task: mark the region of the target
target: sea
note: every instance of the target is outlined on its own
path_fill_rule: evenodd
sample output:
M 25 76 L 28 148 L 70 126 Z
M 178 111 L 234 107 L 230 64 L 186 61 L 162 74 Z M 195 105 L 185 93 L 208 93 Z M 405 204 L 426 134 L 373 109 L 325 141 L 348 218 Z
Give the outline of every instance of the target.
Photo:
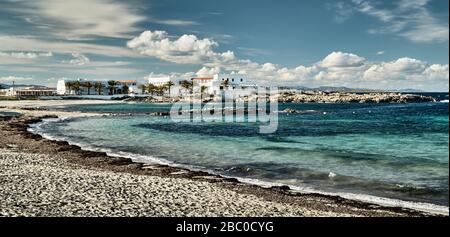
M 50 139 L 65 140 L 89 150 L 104 151 L 111 155 L 130 157 L 140 162 L 165 164 L 206 171 L 228 177 L 235 177 L 245 182 L 269 185 L 288 185 L 294 190 L 319 192 L 359 197 L 374 197 L 378 199 L 435 205 L 449 209 L 449 116 L 448 93 L 433 93 L 440 102 L 401 104 L 279 104 L 279 111 L 289 108 L 299 111 L 294 114 L 278 112 L 278 131 L 272 134 L 259 134 L 259 123 L 194 122 L 175 123 L 169 117 L 148 115 L 153 112 L 170 111 L 171 104 L 124 103 L 103 105 L 80 105 L 50 108 L 55 110 L 105 113 L 103 116 L 49 120 L 34 126 L 32 130 Z

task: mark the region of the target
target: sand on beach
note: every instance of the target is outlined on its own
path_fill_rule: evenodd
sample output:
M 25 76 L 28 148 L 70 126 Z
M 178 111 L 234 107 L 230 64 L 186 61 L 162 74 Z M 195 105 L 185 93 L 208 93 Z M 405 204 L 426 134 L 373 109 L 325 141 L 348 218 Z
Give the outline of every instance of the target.
M 57 106 L 79 105 L 100 104 L 106 104 L 123 103 L 122 101 L 108 100 L 18 100 L 12 101 L 4 100 L 0 100 L 0 107 L 13 108 L 34 108 L 38 107 Z
M 183 179 L 139 175 L 92 169 L 72 164 L 55 156 L 26 153 L 17 151 L 13 149 L 0 149 L 0 171 L 2 186 L 0 190 L 0 216 L 161 216 L 165 217 L 176 216 L 345 216 L 345 214 L 310 210 L 298 206 L 267 201 L 252 195 L 242 194 L 222 188 L 210 183 Z
M 201 173 L 197 173 L 171 167 L 157 166 L 144 166 L 125 159 L 109 157 L 105 154 L 86 152 L 74 146 L 44 139 L 39 136 L 31 134 L 26 129 L 28 123 L 37 119 L 41 116 L 92 116 L 96 114 L 86 114 L 40 110 L 23 110 L 21 106 L 35 108 L 42 106 L 59 105 L 58 101 L 25 101 L 20 104 L 0 102 L 0 111 L 17 112 L 24 114 L 21 118 L 0 121 L 0 205 L 0 216 L 175 216 L 225 216 L 229 217 L 244 216 L 313 216 L 426 216 L 430 214 L 397 207 L 384 207 L 373 204 L 314 194 L 295 195 L 281 189 L 267 189 Z M 95 103 L 99 101 L 86 101 L 69 101 L 65 104 Z
M 79 117 L 98 116 L 102 114 L 94 113 L 69 112 L 61 111 L 47 110 L 48 107 L 66 106 L 75 105 L 87 105 L 110 104 L 123 103 L 122 101 L 104 100 L 30 100 L 8 101 L 4 101 L 0 100 L 0 112 L 9 112 L 20 113 L 29 116 L 41 116 L 52 115 L 60 117 Z

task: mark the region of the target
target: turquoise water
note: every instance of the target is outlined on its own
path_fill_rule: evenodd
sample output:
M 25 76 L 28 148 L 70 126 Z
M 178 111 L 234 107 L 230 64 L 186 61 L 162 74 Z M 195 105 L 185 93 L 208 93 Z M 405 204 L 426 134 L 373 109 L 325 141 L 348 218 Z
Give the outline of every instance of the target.
M 0 111 L 0 118 L 3 117 L 15 117 L 20 115 L 20 113 L 12 112 L 6 112 Z
M 44 124 L 39 128 L 41 132 L 58 139 L 64 139 L 98 150 L 105 149 L 113 153 L 127 152 L 149 161 L 153 158 L 202 169 L 210 170 L 225 175 L 281 183 L 294 186 L 302 186 L 330 192 L 343 192 L 372 195 L 397 199 L 438 204 L 448 206 L 448 161 L 449 150 L 448 103 L 427 103 L 423 104 L 284 104 L 278 109 L 291 108 L 299 110 L 299 114 L 279 114 L 279 128 L 276 134 L 264 135 L 258 134 L 258 124 L 236 123 L 173 123 L 169 118 L 148 116 L 146 113 L 169 110 L 171 105 L 125 104 L 74 106 L 61 109 L 73 111 L 90 111 L 110 113 L 119 113 L 123 115 L 88 118 L 79 118 Z M 330 173 L 337 175 L 330 178 Z

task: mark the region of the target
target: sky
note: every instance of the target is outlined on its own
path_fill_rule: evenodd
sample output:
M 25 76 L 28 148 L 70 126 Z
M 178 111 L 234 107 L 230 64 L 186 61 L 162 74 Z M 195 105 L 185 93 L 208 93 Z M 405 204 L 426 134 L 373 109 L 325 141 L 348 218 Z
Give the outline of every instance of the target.
M 57 80 L 64 78 L 70 79 L 85 78 L 95 80 L 126 79 L 143 80 L 149 76 L 170 75 L 177 77 L 211 76 L 216 73 L 234 73 L 245 74 L 254 84 L 280 86 L 342 86 L 356 88 L 383 89 L 417 89 L 427 91 L 449 91 L 449 4 L 447 0 L 320 0 L 229 0 L 225 1 L 213 0 L 135 0 L 127 1 L 105 0 L 83 0 L 71 1 L 49 0 L 0 0 L 0 83 L 56 85 Z

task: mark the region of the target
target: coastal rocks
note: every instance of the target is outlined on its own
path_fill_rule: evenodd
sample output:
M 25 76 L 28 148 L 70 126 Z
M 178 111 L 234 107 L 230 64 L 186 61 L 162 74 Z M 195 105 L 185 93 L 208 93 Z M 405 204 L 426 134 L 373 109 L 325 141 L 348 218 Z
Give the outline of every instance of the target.
M 178 98 L 162 97 L 158 96 L 160 97 L 147 96 L 149 97 L 131 97 L 121 98 L 119 99 L 125 102 L 130 102 L 147 103 L 171 103 L 178 102 L 179 100 Z
M 295 109 L 287 108 L 282 111 L 283 113 L 292 114 L 296 114 L 301 112 Z
M 391 93 L 343 93 L 344 92 L 334 93 L 319 92 L 315 93 L 282 93 L 279 98 L 279 103 L 412 103 L 431 102 L 435 102 L 434 98 L 427 96 L 413 94 Z
M 115 157 L 108 157 L 108 161 L 107 163 L 111 165 L 120 166 L 125 165 L 129 165 L 133 163 L 131 159 L 127 158 Z
M 122 98 L 122 101 L 125 102 L 147 102 L 152 99 L 150 98 L 152 97 L 129 97 L 125 98 Z
M 339 92 L 324 92 L 320 91 L 318 92 L 283 92 L 272 98 L 266 97 L 265 100 L 268 101 L 278 100 L 279 103 L 412 103 L 437 102 L 433 97 L 416 94 L 390 93 L 384 92 L 371 92 L 361 93 Z M 157 97 L 148 96 L 150 97 L 134 97 L 124 98 L 123 101 L 128 102 L 153 103 L 172 103 L 180 101 L 199 103 L 204 103 L 212 101 L 220 101 L 219 98 L 191 101 L 191 98 L 179 98 Z M 251 102 L 261 100 L 261 98 L 256 96 L 251 96 L 249 97 L 237 99 L 236 101 Z M 288 113 L 293 111 L 285 111 Z
M 163 117 L 170 116 L 170 112 L 153 112 L 155 113 L 150 113 L 151 116 Z
M 281 185 L 283 186 L 272 186 L 271 189 L 277 190 L 285 192 L 290 191 L 291 189 L 290 187 L 286 185 Z

